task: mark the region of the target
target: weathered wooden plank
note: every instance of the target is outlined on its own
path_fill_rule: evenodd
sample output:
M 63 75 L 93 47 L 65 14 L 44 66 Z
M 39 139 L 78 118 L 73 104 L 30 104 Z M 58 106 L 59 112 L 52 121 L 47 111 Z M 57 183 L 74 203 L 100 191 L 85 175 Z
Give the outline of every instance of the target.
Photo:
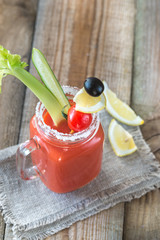
M 118 239 L 122 239 L 123 225 L 123 203 L 122 203 L 108 210 L 104 211 L 103 211 L 98 214 L 91 217 L 83 221 L 81 221 L 71 227 L 69 231 L 69 239 L 73 239 L 77 240 L 84 239 L 89 239 L 93 240 L 102 239 L 114 240 Z
M 17 0 L 13 1 L 11 5 L 9 1 L 6 1 L 0 5 L 0 33 L 1 45 L 3 45 L 14 53 L 18 53 L 22 56 L 25 62 L 29 57 L 33 30 L 34 28 L 35 12 L 33 12 L 32 1 L 28 1 L 27 5 L 24 1 Z M 0 147 L 3 148 L 14 144 L 18 142 L 19 132 L 23 103 L 25 88 L 23 84 L 18 80 L 11 77 L 6 77 L 8 78 L 3 80 L 2 91 L 0 98 L 0 109 L 1 113 L 0 120 Z
M 18 0 L 7 1 L 0 0 L 0 44 L 9 49 L 14 53 L 19 53 L 23 57 L 24 61 L 28 61 L 29 57 L 32 40 L 32 35 L 34 28 L 34 23 L 36 14 L 35 10 L 37 5 L 37 0 L 33 2 L 32 0 L 28 1 Z M 0 96 L 0 109 L 1 113 L 0 118 L 0 148 L 3 148 L 12 145 L 16 144 L 18 142 L 21 119 L 25 89 L 24 85 L 17 80 L 12 77 L 6 77 L 8 78 L 3 80 L 2 92 Z M 5 239 L 13 239 L 12 234 L 7 226 L 5 230 L 4 220 L 0 215 L 0 240 Z M 6 234 L 4 235 L 4 229 Z
M 141 128 L 144 137 L 149 144 L 153 152 L 160 162 L 159 140 L 160 140 L 160 99 L 159 91 L 160 92 L 159 78 L 160 72 L 160 57 L 159 53 L 160 47 L 160 14 L 159 16 L 160 8 L 160 2 L 156 0 L 152 1 L 147 0 L 145 1 L 137 0 L 137 11 L 135 35 L 134 67 L 133 78 L 133 82 L 132 105 L 138 114 L 142 115 L 146 121 L 145 125 Z M 125 213 L 124 235 L 124 239 L 134 239 L 139 240 L 143 239 L 148 240 L 153 240 L 160 239 L 160 204 L 159 206 L 160 192 L 158 188 L 157 190 L 147 194 L 141 198 L 133 201 L 130 203 L 126 204 Z
M 133 91 L 132 104 L 135 109 L 145 117 L 145 119 L 151 118 L 159 116 L 160 108 L 159 102 L 160 102 L 159 86 L 160 56 L 159 58 L 160 46 L 159 42 L 160 36 L 160 30 L 159 26 L 160 20 L 160 13 L 159 15 L 160 7 L 160 2 L 157 0 L 149 1 L 137 0 L 137 11 L 136 31 L 135 42 L 134 79 Z
M 0 215 L 0 240 L 3 240 L 4 238 L 4 232 L 5 226 L 4 221 L 2 215 Z
M 88 76 L 94 75 L 107 81 L 112 89 L 116 91 L 119 96 L 129 104 L 130 98 L 132 63 L 133 34 L 134 18 L 134 1 L 115 1 L 103 0 L 97 1 L 91 0 L 84 1 L 68 0 L 69 1 L 61 0 L 47 1 L 40 0 L 36 29 L 33 46 L 42 50 L 56 75 L 62 84 L 67 84 L 82 87 L 84 79 Z M 75 224 L 70 228 L 60 232 L 51 237 L 47 238 L 49 240 L 54 239 L 58 240 L 65 239 L 122 239 L 123 225 L 123 214 L 124 204 L 122 203 L 111 209 L 103 212 L 97 215 Z M 28 89 L 26 93 L 20 137 L 20 141 L 26 140 L 29 136 L 29 121 L 34 112 L 35 107 L 37 100 Z M 32 65 L 30 72 L 37 76 L 37 75 Z
M 160 208 L 159 204 L 160 194 L 159 189 L 155 190 L 157 191 L 153 191 L 147 194 L 141 198 L 133 201 L 129 204 L 126 204 L 125 213 L 124 237 L 125 240 L 131 239 L 142 240 L 140 239 L 151 240 L 158 240 L 160 235 L 160 218 L 159 214 Z

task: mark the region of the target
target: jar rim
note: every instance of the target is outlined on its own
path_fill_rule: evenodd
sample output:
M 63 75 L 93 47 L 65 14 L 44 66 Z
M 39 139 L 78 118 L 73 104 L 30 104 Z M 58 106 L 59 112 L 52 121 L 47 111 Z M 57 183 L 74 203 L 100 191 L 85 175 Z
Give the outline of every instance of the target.
M 50 139 L 65 142 L 70 142 L 74 143 L 76 142 L 83 141 L 93 134 L 95 132 L 97 132 L 99 125 L 99 117 L 98 113 L 93 113 L 92 116 L 92 121 L 88 128 L 82 131 L 74 133 L 75 134 L 68 133 L 70 134 L 66 133 L 59 132 L 55 129 L 51 129 L 51 127 L 45 123 L 43 118 L 43 114 L 46 109 L 43 103 L 38 101 L 35 112 L 36 118 L 36 122 L 39 127 L 42 131 L 45 136 Z M 79 89 L 76 87 L 66 86 L 62 86 L 63 89 L 65 93 L 73 96 L 77 93 Z

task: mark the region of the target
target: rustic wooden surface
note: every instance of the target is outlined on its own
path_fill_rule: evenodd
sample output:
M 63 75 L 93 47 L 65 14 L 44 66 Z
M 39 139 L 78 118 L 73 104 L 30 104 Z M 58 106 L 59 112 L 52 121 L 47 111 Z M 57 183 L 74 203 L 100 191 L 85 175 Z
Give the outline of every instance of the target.
M 22 56 L 25 61 L 29 61 L 32 46 L 36 47 L 42 50 L 59 80 L 63 84 L 67 84 L 82 87 L 84 79 L 88 76 L 96 76 L 107 81 L 109 85 L 118 95 L 122 99 L 126 102 L 131 104 L 138 114 L 145 118 L 146 122 L 142 129 L 143 135 L 158 159 L 160 159 L 159 145 L 160 121 L 159 119 L 160 101 L 158 78 L 160 70 L 159 63 L 160 65 L 160 4 L 159 0 L 136 0 L 121 1 L 113 0 L 88 0 L 84 1 L 70 0 L 40 0 L 37 8 L 37 1 L 33 0 L 23 1 L 25 0 L 0 0 L 0 43 L 13 52 L 18 53 Z M 126 204 L 122 203 L 110 209 L 100 213 L 83 221 L 76 223 L 68 229 L 66 229 L 46 239 L 47 240 L 82 240 L 80 239 L 89 240 L 119 240 L 123 239 L 128 240 L 132 239 L 139 240 L 160 240 L 160 206 L 159 202 L 160 194 L 159 190 L 150 192 L 141 198 Z M 23 86 L 18 80 L 8 77 L 3 82 L 2 93 L 0 97 L 0 120 L 0 149 L 26 140 L 29 136 L 29 121 L 34 112 L 35 107 L 37 100 L 30 91 Z M 0 218 L 0 240 L 4 239 L 9 240 L 13 239 L 12 233 L 9 226 L 5 226 L 2 215 Z M 30 72 L 37 76 L 37 75 L 31 63 Z
M 25 61 L 29 61 L 34 30 L 34 24 L 36 15 L 37 1 L 13 0 L 12 1 L 6 0 L 0 0 L 0 44 L 11 50 L 13 53 L 17 53 L 21 54 Z M 0 95 L 0 109 L 1 113 L 0 120 L 0 147 L 1 149 L 11 145 L 17 144 L 19 140 L 19 134 L 20 130 L 23 105 L 25 94 L 25 89 L 26 89 L 22 83 L 16 79 L 12 77 L 8 77 L 6 81 L 3 81 L 2 92 Z M 4 225 L 4 222 L 0 215 L 0 240 L 9 240 L 13 239 L 11 229 Z
M 133 76 L 132 105 L 136 112 L 145 117 L 146 123 L 141 128 L 144 137 L 150 146 L 157 159 L 160 161 L 160 147 L 159 143 L 160 137 L 160 93 L 159 95 L 160 89 L 159 79 L 160 73 L 160 6 L 160 1 L 155 0 L 153 1 L 148 0 L 144 1 L 137 1 L 137 13 L 135 25 L 135 44 L 134 53 Z M 124 239 L 127 240 L 143 239 L 148 240 L 160 240 L 160 191 L 158 188 L 156 191 L 152 191 L 141 198 L 126 204 L 125 210 L 124 227 Z

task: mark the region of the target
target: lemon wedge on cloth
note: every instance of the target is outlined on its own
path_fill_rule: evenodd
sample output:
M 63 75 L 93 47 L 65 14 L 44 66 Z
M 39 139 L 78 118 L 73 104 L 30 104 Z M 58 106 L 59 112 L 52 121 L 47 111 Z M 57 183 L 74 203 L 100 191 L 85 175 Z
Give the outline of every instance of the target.
M 94 113 L 99 111 L 105 108 L 106 102 L 105 97 L 102 93 L 101 95 L 97 97 L 93 97 L 88 94 L 83 87 L 75 96 L 73 100 L 76 104 L 76 110 L 79 111 L 86 113 Z
M 119 99 L 117 98 L 116 94 L 109 89 L 107 83 L 103 81 L 104 87 L 104 91 L 103 93 L 106 99 L 106 109 L 109 113 L 112 116 L 119 121 L 123 123 L 128 125 L 135 126 L 141 125 L 145 122 L 144 121 L 141 117 L 136 115 L 136 114 L 127 104 L 123 102 Z
M 137 147 L 134 142 L 132 135 L 127 131 L 120 125 L 118 124 L 116 120 L 112 119 L 112 120 L 109 126 L 108 135 L 110 143 L 114 151 L 117 156 L 121 157 L 129 155 L 133 153 L 137 150 Z

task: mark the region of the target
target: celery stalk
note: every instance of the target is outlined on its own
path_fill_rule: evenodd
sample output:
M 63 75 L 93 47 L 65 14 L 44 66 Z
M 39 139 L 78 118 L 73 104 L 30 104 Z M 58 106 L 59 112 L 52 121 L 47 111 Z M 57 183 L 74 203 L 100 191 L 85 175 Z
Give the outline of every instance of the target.
M 52 118 L 56 126 L 63 119 L 64 119 L 62 115 L 62 108 L 56 97 L 51 93 L 49 89 L 45 86 L 37 79 L 23 68 L 27 66 L 27 64 L 23 62 L 21 62 L 21 58 L 19 55 L 15 55 L 11 54 L 8 50 L 0 46 L 0 88 L 1 90 L 1 86 L 2 78 L 6 76 L 7 75 L 12 75 L 19 79 L 22 82 L 35 94 L 44 105 L 48 111 Z
M 62 88 L 55 76 L 45 57 L 44 56 L 41 51 L 35 48 L 33 48 L 32 55 L 32 60 L 35 67 L 41 78 L 41 79 L 48 89 L 55 95 L 59 102 L 62 106 L 63 109 L 65 107 L 66 114 L 67 113 L 70 107 L 69 101 L 68 100 L 64 93 Z

